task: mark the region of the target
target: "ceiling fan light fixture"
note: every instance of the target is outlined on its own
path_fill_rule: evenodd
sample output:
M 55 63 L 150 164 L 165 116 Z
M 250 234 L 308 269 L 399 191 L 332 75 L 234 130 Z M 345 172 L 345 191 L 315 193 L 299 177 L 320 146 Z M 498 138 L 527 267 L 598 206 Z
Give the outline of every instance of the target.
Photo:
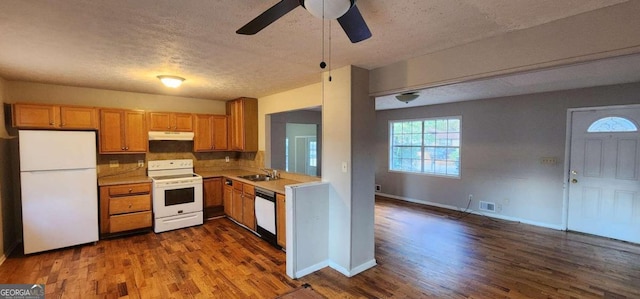
M 160 75 L 156 77 L 167 87 L 174 88 L 175 88 L 179 87 L 185 80 L 184 78 L 176 76 L 164 75 Z
M 400 101 L 408 104 L 410 102 L 418 98 L 420 96 L 414 92 L 408 92 L 410 93 L 405 93 L 398 95 L 396 95 L 396 99 Z
M 355 0 L 303 0 L 303 6 L 314 16 L 321 19 L 324 17 L 324 19 L 337 19 L 341 17 L 355 4 Z M 324 15 L 323 12 L 323 6 L 324 8 Z

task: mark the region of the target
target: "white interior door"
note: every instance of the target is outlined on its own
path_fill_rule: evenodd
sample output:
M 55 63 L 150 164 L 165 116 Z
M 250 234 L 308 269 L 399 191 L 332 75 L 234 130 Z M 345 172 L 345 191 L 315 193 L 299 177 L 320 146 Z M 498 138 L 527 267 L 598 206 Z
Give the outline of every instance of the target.
M 639 180 L 640 162 L 640 133 L 637 128 L 640 121 L 640 108 L 621 108 L 617 109 L 602 109 L 586 111 L 576 111 L 572 113 L 571 150 L 569 185 L 568 229 L 572 230 L 631 242 L 640 243 L 640 185 Z

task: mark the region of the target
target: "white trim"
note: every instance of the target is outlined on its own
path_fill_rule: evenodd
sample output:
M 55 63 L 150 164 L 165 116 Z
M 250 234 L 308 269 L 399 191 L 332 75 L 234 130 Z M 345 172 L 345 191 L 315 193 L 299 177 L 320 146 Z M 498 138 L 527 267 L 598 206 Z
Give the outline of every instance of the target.
M 344 275 L 345 276 L 350 277 L 349 272 L 346 268 L 345 268 L 332 261 L 328 261 L 328 266 Z
M 557 225 L 541 222 L 533 221 L 521 218 L 508 216 L 497 214 L 489 214 L 481 213 L 476 211 L 470 210 L 469 213 L 498 219 L 516 222 L 531 225 L 558 230 L 567 230 L 561 225 Z M 458 211 L 463 211 L 464 209 L 455 206 L 442 204 L 433 202 L 410 198 L 388 194 L 382 193 L 376 193 L 381 196 L 404 201 L 420 204 L 448 209 Z
M 358 266 L 351 269 L 348 276 L 351 277 L 356 275 L 377 265 L 377 263 L 375 259 L 372 259 Z
M 561 230 L 568 230 L 568 215 L 569 211 L 568 207 L 569 195 L 569 188 L 567 184 L 569 180 L 570 164 L 571 154 L 570 156 L 571 148 L 572 126 L 572 120 L 573 112 L 585 111 L 600 110 L 622 109 L 633 108 L 640 108 L 640 104 L 630 104 L 628 105 L 598 106 L 594 107 L 589 107 L 569 108 L 567 111 L 566 132 L 565 149 L 565 157 L 563 181 L 563 199 L 562 222 L 562 226 Z
M 328 260 L 324 260 L 324 261 L 300 270 L 294 273 L 294 279 L 297 279 L 307 275 L 324 268 L 328 266 L 330 264 Z

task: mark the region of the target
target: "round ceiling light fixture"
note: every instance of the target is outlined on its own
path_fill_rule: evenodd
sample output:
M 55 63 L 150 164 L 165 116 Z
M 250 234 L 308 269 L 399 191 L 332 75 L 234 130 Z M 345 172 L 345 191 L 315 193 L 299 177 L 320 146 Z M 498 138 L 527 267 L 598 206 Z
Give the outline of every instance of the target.
M 407 92 L 409 93 L 405 93 L 398 95 L 396 95 L 396 99 L 407 104 L 412 101 L 418 98 L 420 96 L 415 92 Z
M 304 0 L 302 5 L 314 16 L 321 19 L 336 19 L 343 16 L 354 4 L 355 6 L 355 0 L 330 0 L 332 1 L 324 0 Z
M 160 75 L 156 77 L 166 86 L 172 88 L 176 88 L 180 86 L 185 80 L 184 78 L 176 76 L 164 75 Z

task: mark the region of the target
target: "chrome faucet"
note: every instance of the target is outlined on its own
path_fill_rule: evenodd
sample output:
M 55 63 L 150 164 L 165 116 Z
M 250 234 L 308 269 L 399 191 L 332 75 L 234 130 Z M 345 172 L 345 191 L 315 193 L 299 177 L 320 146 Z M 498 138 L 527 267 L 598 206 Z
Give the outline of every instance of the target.
M 266 173 L 266 176 L 271 179 L 275 180 L 280 178 L 280 176 L 278 172 L 278 170 L 266 168 L 262 168 L 261 170 Z
M 275 178 L 273 176 L 273 169 L 265 168 L 260 169 L 265 172 L 267 177 L 271 178 Z

